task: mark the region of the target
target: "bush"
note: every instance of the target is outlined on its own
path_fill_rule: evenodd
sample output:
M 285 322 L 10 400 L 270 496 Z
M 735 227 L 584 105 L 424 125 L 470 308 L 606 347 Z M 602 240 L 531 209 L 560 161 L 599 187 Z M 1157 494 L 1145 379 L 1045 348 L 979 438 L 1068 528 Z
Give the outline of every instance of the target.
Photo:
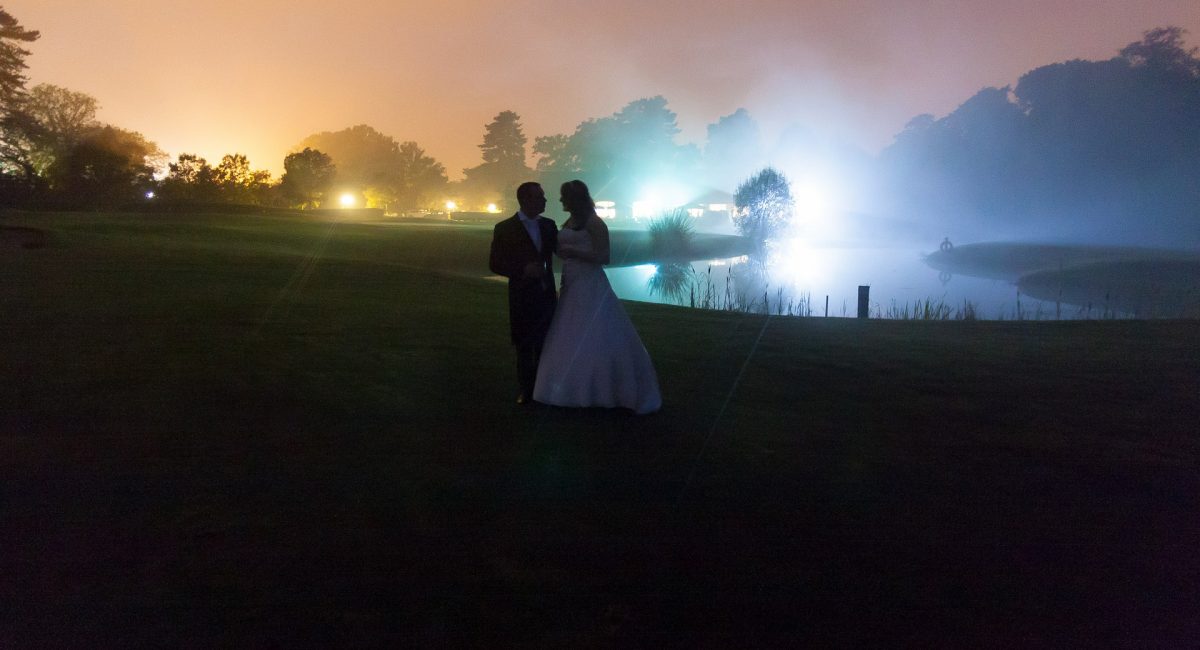
M 690 216 L 682 208 L 669 213 L 665 213 L 650 223 L 649 228 L 652 255 L 657 259 L 685 258 L 691 252 L 691 245 L 694 238 L 694 227 Z

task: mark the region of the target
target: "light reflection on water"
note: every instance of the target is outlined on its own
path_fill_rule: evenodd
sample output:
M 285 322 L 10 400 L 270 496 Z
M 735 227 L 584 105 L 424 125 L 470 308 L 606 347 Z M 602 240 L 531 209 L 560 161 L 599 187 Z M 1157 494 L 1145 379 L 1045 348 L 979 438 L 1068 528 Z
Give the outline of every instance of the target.
M 775 314 L 782 299 L 783 312 L 804 310 L 814 316 L 825 316 L 828 300 L 828 316 L 856 316 L 859 285 L 870 285 L 870 309 L 872 317 L 930 301 L 958 310 L 969 300 L 980 319 L 1018 318 L 1018 300 L 1021 318 L 1074 318 L 1082 316 L 1077 307 L 1041 301 L 1019 294 L 1016 286 L 1010 282 L 943 273 L 924 264 L 922 251 L 906 248 L 808 247 L 797 241 L 772 247 L 762 256 L 695 261 L 691 263 L 611 267 L 606 270 L 616 293 L 623 299 L 700 307 L 704 295 L 715 296 L 719 307 L 755 305 L 750 310 L 760 311 L 764 301 Z

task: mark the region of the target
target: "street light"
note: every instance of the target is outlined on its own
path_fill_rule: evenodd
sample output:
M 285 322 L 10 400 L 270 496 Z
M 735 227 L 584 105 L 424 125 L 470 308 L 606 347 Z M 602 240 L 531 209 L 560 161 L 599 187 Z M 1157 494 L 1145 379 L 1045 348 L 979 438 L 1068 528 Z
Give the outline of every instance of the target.
M 448 200 L 445 204 L 447 211 L 447 216 L 448 220 L 452 219 L 452 212 L 456 210 L 458 206 L 456 202 L 452 200 Z

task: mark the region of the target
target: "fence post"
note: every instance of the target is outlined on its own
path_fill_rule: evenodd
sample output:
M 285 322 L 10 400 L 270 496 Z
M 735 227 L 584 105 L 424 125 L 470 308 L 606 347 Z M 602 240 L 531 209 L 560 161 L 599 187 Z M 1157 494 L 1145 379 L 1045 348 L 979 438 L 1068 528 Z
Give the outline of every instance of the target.
M 860 319 L 867 319 L 869 316 L 868 309 L 869 311 L 869 285 L 859 285 L 858 290 L 858 312 L 857 317 Z

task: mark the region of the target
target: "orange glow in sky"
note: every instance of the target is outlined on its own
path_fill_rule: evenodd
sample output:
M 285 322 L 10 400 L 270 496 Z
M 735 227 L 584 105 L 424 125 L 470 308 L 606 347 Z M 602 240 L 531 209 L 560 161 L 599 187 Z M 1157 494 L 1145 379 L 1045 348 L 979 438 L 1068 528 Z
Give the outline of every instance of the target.
M 504 109 L 519 112 L 531 148 L 535 136 L 572 132 L 584 119 L 607 116 L 637 98 L 663 95 L 679 117 L 680 141 L 703 145 L 706 126 L 744 106 L 770 138 L 794 123 L 835 136 L 873 152 L 888 144 L 910 118 L 925 112 L 943 116 L 983 87 L 1013 84 L 1021 74 L 1037 66 L 1075 58 L 1105 59 L 1155 26 L 1177 25 L 1189 30 L 1188 45 L 1200 45 L 1200 3 L 1195 0 L 1090 0 L 932 1 L 740 0 L 591 1 L 371 0 L 210 0 L 198 3 L 134 0 L 22 0 L 2 5 L 27 28 L 39 30 L 43 37 L 29 48 L 29 84 L 51 83 L 96 96 L 102 121 L 141 132 L 172 156 L 194 152 L 215 163 L 224 153 L 245 152 L 254 167 L 280 172 L 284 155 L 309 134 L 366 123 L 400 141 L 413 140 L 445 166 L 452 180 L 477 163 L 485 124 Z

